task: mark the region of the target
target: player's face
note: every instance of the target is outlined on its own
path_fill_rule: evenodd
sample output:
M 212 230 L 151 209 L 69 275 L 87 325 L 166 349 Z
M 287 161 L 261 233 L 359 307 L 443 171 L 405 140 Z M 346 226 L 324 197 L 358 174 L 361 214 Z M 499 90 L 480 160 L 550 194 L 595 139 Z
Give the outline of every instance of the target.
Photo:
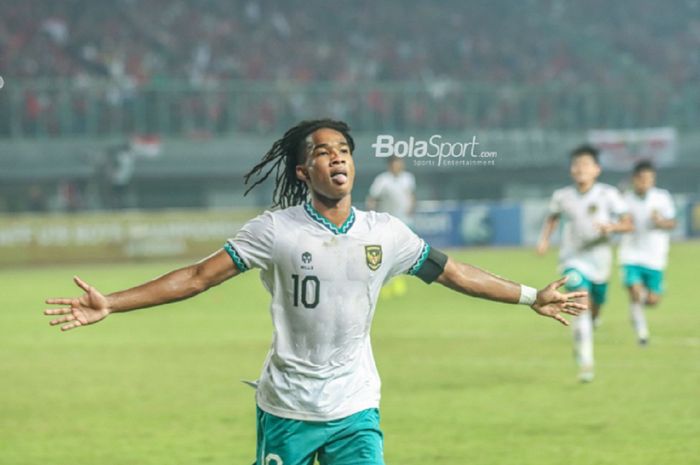
M 389 167 L 389 171 L 394 175 L 398 174 L 402 172 L 404 168 L 404 163 L 402 159 L 397 158 L 390 160 Z
M 655 185 L 655 178 L 656 176 L 654 170 L 643 170 L 633 176 L 632 179 L 633 188 L 636 193 L 640 195 L 644 195 L 651 188 Z
M 355 173 L 354 162 L 350 148 L 343 134 L 335 130 L 327 128 L 322 128 L 308 136 L 306 151 L 307 156 L 305 164 L 297 166 L 297 177 L 307 183 L 311 190 L 331 200 L 339 200 L 350 194 L 353 186 Z
M 570 173 L 573 180 L 577 185 L 585 186 L 593 184 L 599 176 L 601 171 L 600 167 L 592 156 L 584 155 L 577 157 L 572 160 L 570 168 Z

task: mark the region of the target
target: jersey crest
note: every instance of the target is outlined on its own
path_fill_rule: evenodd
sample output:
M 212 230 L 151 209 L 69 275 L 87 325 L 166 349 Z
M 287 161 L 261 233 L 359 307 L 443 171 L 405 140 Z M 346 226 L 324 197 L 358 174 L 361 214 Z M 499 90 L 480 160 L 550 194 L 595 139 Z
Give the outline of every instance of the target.
M 381 265 L 382 261 L 382 249 L 381 245 L 366 245 L 365 250 L 366 261 L 368 268 L 372 271 L 378 270 Z

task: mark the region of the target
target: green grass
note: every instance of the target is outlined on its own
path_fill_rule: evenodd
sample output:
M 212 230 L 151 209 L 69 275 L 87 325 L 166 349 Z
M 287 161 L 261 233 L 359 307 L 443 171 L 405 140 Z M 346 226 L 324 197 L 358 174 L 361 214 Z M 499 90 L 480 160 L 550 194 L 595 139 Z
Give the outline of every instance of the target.
M 494 304 L 461 296 L 437 285 L 427 286 L 413 279 L 407 296 L 380 303 L 373 329 L 373 344 L 383 383 L 382 426 L 386 434 L 386 463 L 397 465 L 442 463 L 479 465 L 700 464 L 700 315 L 695 292 L 700 243 L 674 245 L 668 277 L 668 295 L 661 307 L 649 313 L 653 344 L 645 350 L 637 346 L 627 319 L 627 303 L 617 278 L 613 280 L 603 326 L 596 332 L 597 380 L 588 386 L 576 383 L 569 330 L 522 307 Z M 70 279 L 75 272 L 104 292 L 133 285 L 178 265 L 171 263 L 61 267 L 0 270 L 4 301 L 0 317 L 0 463 L 16 465 L 147 464 L 249 464 L 254 460 L 254 392 L 238 381 L 257 377 L 272 335 L 265 293 L 253 271 L 192 300 L 165 307 L 115 316 L 96 326 L 61 334 L 42 314 L 44 297 L 76 294 Z M 540 286 L 554 278 L 554 255 L 541 260 L 527 250 L 466 250 L 453 255 L 513 279 Z

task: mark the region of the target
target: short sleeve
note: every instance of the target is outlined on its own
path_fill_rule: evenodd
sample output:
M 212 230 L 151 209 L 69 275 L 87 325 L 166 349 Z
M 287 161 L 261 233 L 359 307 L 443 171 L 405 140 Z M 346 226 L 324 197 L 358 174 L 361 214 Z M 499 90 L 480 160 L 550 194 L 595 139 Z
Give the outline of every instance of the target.
M 380 175 L 375 178 L 370 187 L 369 192 L 369 196 L 375 199 L 381 197 L 383 188 L 383 177 Z
M 549 207 L 548 209 L 550 215 L 560 215 L 563 210 L 562 206 L 561 191 L 558 190 L 553 193 L 549 203 Z
M 615 215 L 619 216 L 628 213 L 629 209 L 627 204 L 623 198 L 620 192 L 615 188 L 611 187 L 608 194 L 608 198 L 610 202 L 611 212 Z
M 664 192 L 663 199 L 662 211 L 660 212 L 663 217 L 667 219 L 675 219 L 676 215 L 676 210 L 674 202 L 672 197 L 669 192 Z
M 430 251 L 430 246 L 422 239 L 418 236 L 404 223 L 395 217 L 391 217 L 390 224 L 390 228 L 394 243 L 394 251 L 390 273 L 393 276 L 405 273 L 414 275 L 420 270 L 427 258 Z
M 274 242 L 274 222 L 272 213 L 266 212 L 249 221 L 231 238 L 226 241 L 224 248 L 240 271 L 244 272 L 252 268 L 259 268 L 265 270 L 269 267 L 272 259 Z

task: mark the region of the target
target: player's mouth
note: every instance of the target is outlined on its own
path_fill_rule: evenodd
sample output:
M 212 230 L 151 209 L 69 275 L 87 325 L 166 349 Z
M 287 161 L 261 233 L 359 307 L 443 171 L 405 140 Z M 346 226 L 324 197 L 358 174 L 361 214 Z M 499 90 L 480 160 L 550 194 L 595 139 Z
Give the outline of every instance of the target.
M 335 184 L 340 186 L 345 184 L 348 182 L 348 178 L 347 171 L 345 170 L 337 170 L 331 173 L 331 178 L 334 184 Z

